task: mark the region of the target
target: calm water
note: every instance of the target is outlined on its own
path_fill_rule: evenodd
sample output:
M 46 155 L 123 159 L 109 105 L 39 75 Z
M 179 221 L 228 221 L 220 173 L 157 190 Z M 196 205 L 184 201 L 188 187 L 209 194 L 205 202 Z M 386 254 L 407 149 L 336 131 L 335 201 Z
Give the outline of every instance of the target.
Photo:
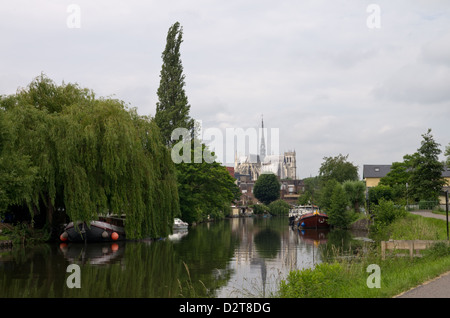
M 338 234 L 326 231 L 307 230 L 302 232 L 289 228 L 287 218 L 276 217 L 272 218 L 236 218 L 213 223 L 201 224 L 184 233 L 177 233 L 164 240 L 145 242 L 124 242 L 103 244 L 45 244 L 28 248 L 15 248 L 11 250 L 0 250 L 0 297 L 201 297 L 268 297 L 275 296 L 280 282 L 291 270 L 311 267 L 316 263 L 321 262 L 335 241 L 340 243 L 352 241 L 349 233 Z M 80 265 L 80 288 L 68 288 L 67 281 L 73 273 L 66 268 L 71 264 Z

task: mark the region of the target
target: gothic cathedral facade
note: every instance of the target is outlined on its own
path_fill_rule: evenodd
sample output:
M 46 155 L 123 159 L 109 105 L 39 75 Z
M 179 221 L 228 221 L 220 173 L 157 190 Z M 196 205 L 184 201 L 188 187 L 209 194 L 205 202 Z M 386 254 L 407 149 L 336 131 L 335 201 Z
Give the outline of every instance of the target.
M 265 146 L 264 129 L 262 129 L 260 148 L 259 154 L 251 154 L 244 156 L 238 156 L 235 153 L 235 174 L 245 175 L 249 176 L 249 180 L 256 181 L 262 173 L 272 173 L 278 176 L 279 180 L 288 179 L 297 180 L 296 159 L 296 154 L 295 150 L 286 152 L 282 155 L 267 155 Z M 262 119 L 262 128 L 264 128 L 264 124 Z

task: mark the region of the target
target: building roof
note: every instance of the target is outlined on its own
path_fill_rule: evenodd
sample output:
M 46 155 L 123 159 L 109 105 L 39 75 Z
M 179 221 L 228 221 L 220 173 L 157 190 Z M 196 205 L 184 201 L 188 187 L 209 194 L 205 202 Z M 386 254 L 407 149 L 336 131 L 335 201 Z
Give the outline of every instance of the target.
M 389 173 L 391 169 L 391 165 L 364 165 L 363 168 L 363 179 L 368 178 L 381 178 L 385 176 Z M 444 166 L 444 168 L 442 172 L 442 177 L 449 177 L 450 179 L 450 166 Z
M 450 166 L 445 165 L 444 168 L 443 172 L 442 173 L 442 177 L 450 177 Z
M 391 166 L 392 165 L 364 165 L 363 168 L 363 179 L 368 178 L 381 178 L 385 176 L 390 172 Z
M 259 155 L 253 154 L 248 154 L 250 155 L 242 156 L 241 156 L 237 158 L 237 162 L 238 164 L 253 163 L 260 163 L 260 159 Z

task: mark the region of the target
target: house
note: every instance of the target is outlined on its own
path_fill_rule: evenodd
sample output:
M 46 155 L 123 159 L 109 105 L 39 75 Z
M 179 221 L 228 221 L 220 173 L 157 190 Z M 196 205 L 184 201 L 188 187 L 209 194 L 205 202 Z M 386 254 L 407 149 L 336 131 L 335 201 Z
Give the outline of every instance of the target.
M 377 186 L 381 178 L 387 175 L 390 171 L 392 165 L 363 165 L 363 178 L 366 183 L 366 188 L 374 187 Z M 450 166 L 444 166 L 444 170 L 442 172 L 442 177 L 447 181 L 442 190 L 442 193 L 439 199 L 441 205 L 445 204 L 446 201 L 444 193 L 446 191 L 450 191 Z
M 391 166 L 392 165 L 364 165 L 363 168 L 363 179 L 366 183 L 366 187 L 368 188 L 377 186 L 380 181 L 381 178 L 385 176 L 390 172 Z

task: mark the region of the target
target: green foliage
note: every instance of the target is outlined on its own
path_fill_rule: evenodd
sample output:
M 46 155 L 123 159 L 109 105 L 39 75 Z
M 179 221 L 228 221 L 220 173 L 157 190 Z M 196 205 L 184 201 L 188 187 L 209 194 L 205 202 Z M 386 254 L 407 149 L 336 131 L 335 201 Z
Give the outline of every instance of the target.
M 171 134 L 175 128 L 186 128 L 193 133 L 194 125 L 194 121 L 189 116 L 190 106 L 184 89 L 185 83 L 184 79 L 183 68 L 180 57 L 180 46 L 183 41 L 182 38 L 183 32 L 182 28 L 177 21 L 168 31 L 165 49 L 162 54 L 163 63 L 160 75 L 160 85 L 157 92 L 158 100 L 156 107 L 155 121 L 161 131 L 161 135 L 165 144 L 170 146 L 175 142 L 171 140 Z
M 373 223 L 371 228 L 374 232 L 378 232 L 383 230 L 392 223 L 396 220 L 405 216 L 407 212 L 401 207 L 396 206 L 393 201 L 382 199 L 379 200 L 378 205 L 373 206 L 372 211 L 374 216 Z
M 336 183 L 332 192 L 331 199 L 330 207 L 326 211 L 329 217 L 328 222 L 331 225 L 340 228 L 347 228 L 355 219 L 355 215 L 350 211 L 347 208 L 349 202 L 346 194 L 342 185 L 338 183 Z
M 265 173 L 260 175 L 258 179 L 255 183 L 253 190 L 254 195 L 261 203 L 268 204 L 276 200 L 280 197 L 280 187 L 281 185 L 277 178 L 274 174 L 270 173 Z
M 250 207 L 253 209 L 253 214 L 261 215 L 270 211 L 269 207 L 264 204 L 260 203 L 261 204 L 255 204 Z
M 189 223 L 203 221 L 210 217 L 217 219 L 224 218 L 229 212 L 232 201 L 238 199 L 239 195 L 239 189 L 235 183 L 234 179 L 229 173 L 226 167 L 215 161 L 211 163 L 206 162 L 205 158 L 213 157 L 215 153 L 210 153 L 207 147 L 203 144 L 192 141 L 190 149 L 192 159 L 194 157 L 195 147 L 201 147 L 202 159 L 200 163 L 193 160 L 176 164 L 177 179 L 181 213 L 183 220 Z
M 437 201 L 440 193 L 445 183 L 445 179 L 441 176 L 444 168 L 438 157 L 441 152 L 439 148 L 439 144 L 435 142 L 431 133 L 431 128 L 427 133 L 422 135 L 423 139 L 420 147 L 417 152 L 411 155 L 405 155 L 402 162 L 394 162 L 389 173 L 385 177 L 381 178 L 379 186 L 369 189 L 369 199 L 371 203 L 378 204 L 379 199 L 383 198 L 387 200 L 391 200 L 399 204 L 403 204 L 415 201 Z
M 281 281 L 279 294 L 281 298 L 325 298 L 334 297 L 344 286 L 343 282 L 345 275 L 345 269 L 338 263 L 328 264 L 330 263 L 321 263 L 316 265 L 313 269 L 309 268 L 298 270 L 294 270 L 290 272 L 286 280 Z
M 42 243 L 46 241 L 50 238 L 50 231 L 45 227 L 42 229 L 36 229 L 28 224 L 24 223 L 18 223 L 10 230 L 5 230 L 5 234 L 8 234 L 8 238 L 12 240 L 14 245 L 23 245 L 26 243 L 27 245 L 39 243 Z
M 380 200 L 384 199 L 385 200 L 392 201 L 393 197 L 393 192 L 392 187 L 385 185 L 380 184 L 375 187 L 373 187 L 369 188 L 368 192 L 369 198 L 369 203 L 371 204 L 378 205 Z
M 412 161 L 412 172 L 410 180 L 410 191 L 412 196 L 417 200 L 425 200 L 430 201 L 437 200 L 441 191 L 445 181 L 442 177 L 442 172 L 444 167 L 442 162 L 439 161 L 439 156 L 441 152 L 439 148 L 439 144 L 435 142 L 431 133 L 431 129 L 428 129 L 427 133 L 422 135 L 423 139 L 421 143 L 421 147 L 419 148 Z
M 31 193 L 32 185 L 37 173 L 37 168 L 33 166 L 30 157 L 23 152 L 22 149 L 14 149 L 15 140 L 19 137 L 13 132 L 13 123 L 10 122 L 5 110 L 0 109 L 0 219 L 2 219 L 2 215 L 10 205 L 19 204 L 24 201 L 31 201 Z
M 174 217 L 179 213 L 177 189 L 174 168 L 168 149 L 162 144 L 158 127 L 150 118 L 138 116 L 134 109 L 127 109 L 122 101 L 102 98 L 97 99 L 87 90 L 71 84 L 58 86 L 42 75 L 32 82 L 27 89 L 23 89 L 17 94 L 1 99 L 0 108 L 6 122 L 11 124 L 12 137 L 3 148 L 2 158 L 14 157 L 21 158 L 24 167 L 20 177 L 27 180 L 24 192 L 15 199 L 23 198 L 21 204 L 27 204 L 32 214 L 41 206 L 45 206 L 47 210 L 47 221 L 51 224 L 57 210 L 64 210 L 71 220 L 88 222 L 97 219 L 99 214 L 111 213 L 127 215 L 126 230 L 129 238 L 156 237 L 166 236 L 170 233 Z
M 343 188 L 347 196 L 347 197 L 355 212 L 359 212 L 360 206 L 364 204 L 365 196 L 365 185 L 363 181 L 352 181 L 348 180 L 343 183 Z
M 271 214 L 273 215 L 280 216 L 284 216 L 289 214 L 290 205 L 286 202 L 283 200 L 279 199 L 279 200 L 274 201 L 269 204 L 269 209 Z
M 307 190 L 299 196 L 297 202 L 300 205 L 304 205 L 311 204 L 312 198 L 312 197 L 311 193 Z
M 397 218 L 383 231 L 390 235 L 382 239 L 407 240 L 442 240 L 447 238 L 446 233 L 446 224 L 444 220 L 424 217 L 412 214 L 406 214 L 406 216 Z
M 335 157 L 324 157 L 324 161 L 321 165 L 319 172 L 319 176 L 325 181 L 333 179 L 341 183 L 348 180 L 358 180 L 358 167 L 347 161 L 348 159 L 348 155 L 344 156 L 341 154 Z
M 332 195 L 334 190 L 336 186 L 340 185 L 341 184 L 334 179 L 330 179 L 330 180 L 321 183 L 321 187 L 319 191 L 320 195 L 317 201 L 312 203 L 318 203 L 320 206 L 324 211 L 328 211 L 331 207 L 332 199 Z
M 320 177 L 317 176 L 315 177 L 304 178 L 303 182 L 305 186 L 305 193 L 309 192 L 311 196 L 311 200 L 314 201 L 319 195 L 318 191 L 322 182 Z
M 392 163 L 391 168 L 389 172 L 386 176 L 382 177 L 379 184 L 382 185 L 393 187 L 398 185 L 402 187 L 404 192 L 406 191 L 406 183 L 408 183 L 411 176 L 411 170 L 412 166 L 411 161 L 411 156 L 406 155 L 403 162 L 396 162 Z M 407 193 L 402 193 L 404 197 Z
M 429 257 L 437 259 L 450 256 L 450 246 L 448 243 L 442 242 L 438 242 L 434 244 L 428 249 L 423 252 L 423 255 Z
M 445 149 L 445 153 L 444 153 L 447 157 L 445 162 L 448 167 L 450 167 L 450 142 L 449 145 L 447 145 Z

